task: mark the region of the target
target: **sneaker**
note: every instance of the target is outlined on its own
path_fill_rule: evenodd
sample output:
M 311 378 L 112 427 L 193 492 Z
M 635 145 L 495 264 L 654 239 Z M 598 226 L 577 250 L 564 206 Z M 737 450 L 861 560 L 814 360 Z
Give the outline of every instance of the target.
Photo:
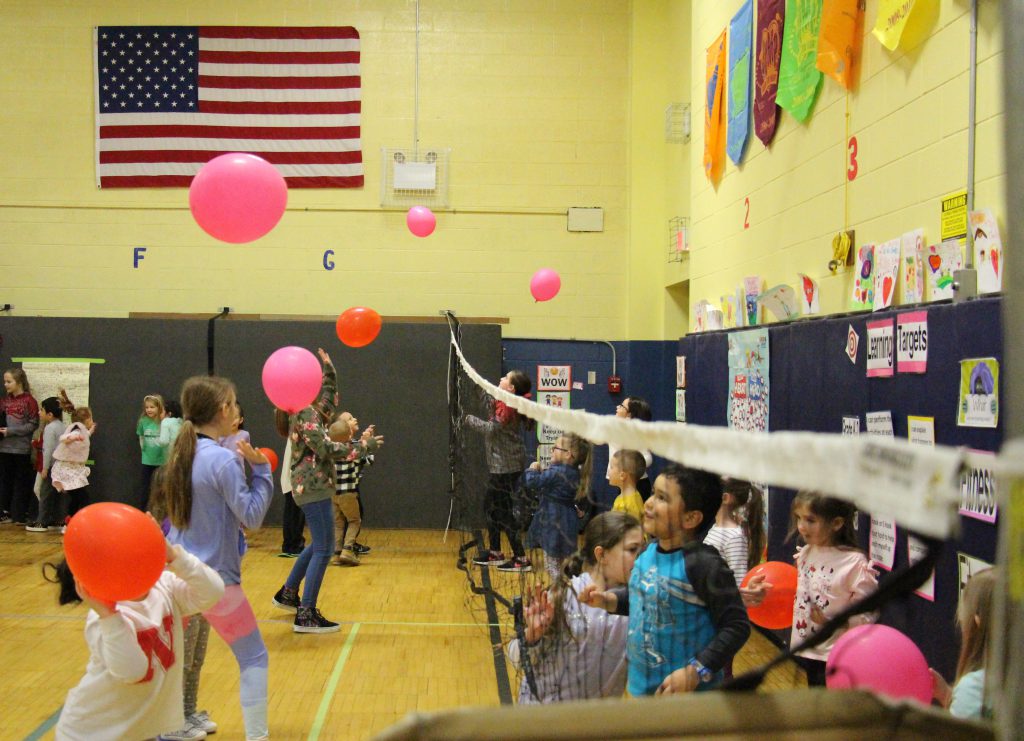
M 210 719 L 208 712 L 204 710 L 190 716 L 189 720 L 193 726 L 199 727 L 208 734 L 214 734 L 218 729 L 218 724 Z
M 515 557 L 507 562 L 496 567 L 499 571 L 519 573 L 532 572 L 532 564 L 528 558 Z
M 325 633 L 336 632 L 340 630 L 340 625 L 323 617 L 317 608 L 313 607 L 300 607 L 297 608 L 295 620 L 293 626 L 293 632 L 300 633 Z
M 361 556 L 369 553 L 373 549 L 370 547 L 357 542 L 353 544 L 353 549 L 357 556 Z
M 193 722 L 192 718 L 189 718 L 182 729 L 168 733 L 164 733 L 158 736 L 159 741 L 198 741 L 207 737 L 207 733 L 199 726 Z
M 47 532 L 47 526 L 39 522 L 32 522 L 25 525 L 25 530 L 29 532 Z
M 283 610 L 291 612 L 296 612 L 300 605 L 300 601 L 297 590 L 291 590 L 286 587 L 282 587 L 272 598 L 273 605 Z
M 490 551 L 485 554 L 479 556 L 473 559 L 474 564 L 482 566 L 501 566 L 507 563 L 508 559 L 500 552 Z
M 8 512 L 0 512 L 0 524 L 11 524 L 12 520 Z
M 289 552 L 285 551 L 278 554 L 278 558 L 287 558 L 292 559 L 296 558 L 301 554 L 298 552 Z
M 360 563 L 358 556 L 353 551 L 345 548 L 333 561 L 334 565 L 345 566 L 358 566 Z
M 63 525 L 61 526 L 60 527 L 60 534 L 62 535 L 66 534 L 67 525 Z

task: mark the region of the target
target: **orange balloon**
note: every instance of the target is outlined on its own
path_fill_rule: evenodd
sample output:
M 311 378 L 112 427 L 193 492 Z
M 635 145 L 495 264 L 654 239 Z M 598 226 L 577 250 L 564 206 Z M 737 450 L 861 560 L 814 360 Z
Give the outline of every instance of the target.
M 741 586 L 746 587 L 752 578 L 764 574 L 766 582 L 772 585 L 761 604 L 747 608 L 750 620 L 759 626 L 770 629 L 784 629 L 792 626 L 797 579 L 797 570 L 793 565 L 782 562 L 766 562 L 755 567 L 749 571 L 743 580 Z
M 365 307 L 351 307 L 343 312 L 339 317 L 336 323 L 336 331 L 339 338 L 344 344 L 354 348 L 363 347 L 374 341 L 380 332 L 382 323 L 381 317 L 375 310 Z
M 268 458 L 272 474 L 277 468 L 279 463 L 279 459 L 275 451 L 267 447 L 257 448 L 261 452 Z
M 65 556 L 72 573 L 91 595 L 101 600 L 112 602 L 135 599 L 146 594 L 159 578 L 166 564 L 166 543 L 159 525 L 140 510 L 122 503 L 103 502 L 87 506 L 74 515 L 68 523 L 64 541 Z

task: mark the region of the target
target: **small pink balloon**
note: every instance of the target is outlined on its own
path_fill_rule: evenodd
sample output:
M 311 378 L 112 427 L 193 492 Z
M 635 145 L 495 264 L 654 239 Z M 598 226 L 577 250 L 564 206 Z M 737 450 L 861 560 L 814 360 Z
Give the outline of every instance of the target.
M 419 237 L 426 237 L 434 232 L 436 225 L 436 217 L 429 208 L 421 206 L 413 206 L 407 213 L 407 225 L 410 231 L 415 235 Z
M 926 659 L 918 647 L 906 635 L 888 626 L 872 624 L 854 627 L 841 636 L 830 651 L 826 664 L 826 684 L 831 689 L 868 689 L 893 699 L 913 698 L 926 705 L 930 704 L 933 692 L 932 680 Z
M 271 402 L 278 408 L 291 414 L 295 413 L 309 405 L 315 400 L 320 391 L 322 383 L 322 372 L 319 360 L 310 352 L 304 348 L 293 346 L 285 346 L 272 353 L 265 362 L 262 373 L 262 382 L 264 390 Z
M 559 291 L 561 286 L 561 281 L 559 275 L 555 270 L 544 268 L 535 272 L 531 279 L 530 286 L 530 290 L 532 295 L 536 301 L 547 301 L 555 297 Z
M 250 242 L 261 237 L 273 229 L 281 219 L 287 204 L 287 187 L 284 179 L 274 166 L 256 155 L 241 153 L 230 153 L 218 156 L 206 163 L 192 180 L 189 192 L 189 205 L 195 221 L 205 231 L 216 239 L 230 243 Z

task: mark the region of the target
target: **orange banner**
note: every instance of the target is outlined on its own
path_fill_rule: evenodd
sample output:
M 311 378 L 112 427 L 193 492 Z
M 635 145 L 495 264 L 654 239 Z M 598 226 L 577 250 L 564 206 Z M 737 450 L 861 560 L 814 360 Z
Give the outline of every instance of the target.
M 703 160 L 706 176 L 713 184 L 717 184 L 721 178 L 724 165 L 726 136 L 726 119 L 723 112 L 726 59 L 726 41 L 727 33 L 724 29 L 716 40 L 707 50 L 705 128 L 704 154 Z

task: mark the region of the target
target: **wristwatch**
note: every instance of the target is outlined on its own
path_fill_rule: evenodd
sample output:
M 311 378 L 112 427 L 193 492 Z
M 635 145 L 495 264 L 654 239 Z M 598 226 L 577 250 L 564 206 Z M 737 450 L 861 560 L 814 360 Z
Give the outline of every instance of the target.
M 713 672 L 702 664 L 695 658 L 690 660 L 688 665 L 694 667 L 697 673 L 700 682 L 705 683 L 712 681 L 713 677 Z

